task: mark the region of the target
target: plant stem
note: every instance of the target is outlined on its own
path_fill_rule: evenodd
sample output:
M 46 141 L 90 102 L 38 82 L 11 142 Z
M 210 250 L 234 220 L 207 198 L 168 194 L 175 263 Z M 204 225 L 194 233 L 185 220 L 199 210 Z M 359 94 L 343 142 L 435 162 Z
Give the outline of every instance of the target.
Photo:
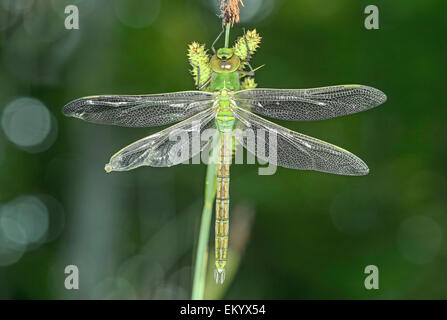
M 217 182 L 217 157 L 219 149 L 218 144 L 214 144 L 211 153 L 211 158 L 208 164 L 205 185 L 204 205 L 202 211 L 201 223 L 200 227 L 198 243 L 193 277 L 192 298 L 194 300 L 203 300 L 205 289 L 208 254 L 208 246 L 211 222 L 212 220 L 212 210 L 216 194 Z M 231 25 L 228 22 L 226 26 L 225 43 L 225 48 L 229 48 L 229 38 Z
M 203 300 L 205 289 L 208 254 L 208 248 L 210 229 L 212 218 L 212 210 L 216 194 L 217 182 L 217 163 L 216 165 L 217 155 L 219 150 L 218 145 L 215 144 L 211 152 L 211 158 L 207 167 L 207 171 L 205 183 L 204 206 L 203 206 L 200 229 L 195 263 L 193 280 L 192 295 L 192 300 Z
M 219 144 L 213 144 L 210 161 L 208 162 L 205 184 L 204 205 L 202 211 L 201 223 L 200 227 L 194 271 L 193 279 L 192 296 L 192 300 L 203 300 L 205 289 L 208 254 L 208 247 L 210 230 L 212 218 L 212 213 L 213 205 L 215 200 L 217 184 L 217 158 L 219 150 Z M 231 25 L 228 22 L 226 26 L 225 43 L 225 48 L 229 48 L 229 38 Z M 212 139 L 218 141 L 217 136 Z
M 229 43 L 230 27 L 231 29 L 230 23 L 227 23 L 226 26 L 225 42 L 225 48 L 228 48 L 229 47 Z

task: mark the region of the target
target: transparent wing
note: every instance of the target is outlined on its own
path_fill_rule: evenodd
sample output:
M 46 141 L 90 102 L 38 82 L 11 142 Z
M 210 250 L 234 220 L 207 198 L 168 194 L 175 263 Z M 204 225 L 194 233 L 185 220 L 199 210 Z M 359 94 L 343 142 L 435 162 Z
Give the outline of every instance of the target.
M 63 109 L 63 113 L 67 116 L 79 118 L 94 123 L 115 125 L 129 127 L 146 127 L 163 125 L 183 120 L 213 105 L 213 95 L 207 92 L 193 91 L 180 92 L 150 95 L 130 96 L 97 96 L 81 98 L 68 103 Z
M 355 113 L 375 107 L 385 102 L 387 98 L 385 94 L 379 90 L 371 87 L 359 85 L 342 85 L 328 87 L 309 89 L 298 89 L 294 90 L 282 89 L 251 89 L 240 91 L 235 94 L 234 99 L 238 106 L 264 116 L 283 120 L 304 121 L 321 120 Z
M 124 148 L 112 156 L 105 168 L 107 172 L 114 171 L 127 171 L 141 166 L 168 167 L 184 162 L 198 154 L 210 143 L 210 139 L 203 141 L 201 139 L 201 134 L 207 129 L 215 129 L 215 122 L 216 110 L 210 108 L 188 119 L 157 133 L 142 139 Z M 215 130 L 213 130 L 208 137 L 211 137 Z
M 238 128 L 242 130 L 243 134 L 237 134 L 236 139 L 241 144 L 251 153 L 255 155 L 262 160 L 287 168 L 306 170 L 312 170 L 336 174 L 347 175 L 364 175 L 368 174 L 369 170 L 366 164 L 356 156 L 347 151 L 336 146 L 314 138 L 295 132 L 266 120 L 248 111 L 238 108 L 234 108 L 235 115 L 238 120 Z

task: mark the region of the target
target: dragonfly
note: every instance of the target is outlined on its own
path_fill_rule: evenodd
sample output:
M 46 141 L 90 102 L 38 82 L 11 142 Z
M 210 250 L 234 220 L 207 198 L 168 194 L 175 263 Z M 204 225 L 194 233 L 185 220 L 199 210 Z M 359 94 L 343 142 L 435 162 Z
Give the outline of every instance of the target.
M 215 50 L 213 44 L 213 54 L 206 63 L 210 70 L 209 79 L 202 80 L 206 85 L 193 90 L 160 94 L 138 95 L 108 95 L 85 97 L 70 102 L 62 108 L 65 115 L 94 123 L 130 127 L 148 127 L 165 125 L 176 123 L 166 129 L 137 141 L 125 147 L 113 155 L 105 168 L 106 172 L 131 170 L 141 166 L 170 167 L 187 161 L 201 152 L 213 141 L 218 151 L 217 162 L 217 185 L 215 205 L 215 267 L 214 276 L 216 283 L 224 283 L 228 257 L 229 223 L 229 197 L 230 169 L 235 144 L 241 145 L 250 153 L 265 161 L 269 161 L 265 154 L 275 153 L 276 165 L 290 169 L 311 170 L 341 175 L 360 176 L 368 174 L 368 166 L 357 156 L 339 147 L 312 137 L 290 130 L 266 119 L 263 117 L 293 121 L 308 121 L 328 119 L 364 111 L 386 102 L 386 95 L 380 90 L 365 85 L 341 85 L 308 89 L 272 89 L 254 88 L 244 89 L 241 85 L 242 78 L 253 73 L 243 71 L 243 65 L 248 65 L 248 61 L 242 59 L 235 49 L 226 47 Z M 194 133 L 201 132 L 210 129 L 215 130 L 216 134 L 200 142 L 198 147 L 184 149 L 188 151 L 179 154 L 176 150 L 178 143 L 169 137 L 175 132 L 184 132 L 186 136 L 182 143 L 188 147 L 193 143 Z M 236 128 L 251 130 L 258 138 L 251 144 L 245 136 L 232 137 Z M 261 132 L 274 133 L 277 142 L 272 146 Z M 262 147 L 266 151 L 263 156 L 257 151 Z

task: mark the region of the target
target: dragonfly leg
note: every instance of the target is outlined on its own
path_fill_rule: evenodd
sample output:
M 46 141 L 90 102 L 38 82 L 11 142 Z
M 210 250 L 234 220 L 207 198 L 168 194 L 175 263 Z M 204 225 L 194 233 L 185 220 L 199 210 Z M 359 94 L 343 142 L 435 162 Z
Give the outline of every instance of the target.
M 198 88 L 199 90 L 203 90 L 211 81 L 212 77 L 210 77 L 203 85 Z
M 250 65 L 251 70 L 252 71 L 239 71 L 239 72 L 241 76 L 241 78 L 247 76 L 251 76 L 251 77 L 255 76 L 255 72 L 261 68 L 265 66 L 266 65 L 262 65 L 254 69 L 251 68 L 251 67 Z
M 197 69 L 197 81 L 196 88 L 199 89 L 200 87 L 200 68 L 199 66 L 194 64 L 190 62 L 190 63 L 193 67 Z
M 249 61 L 251 60 L 252 56 L 252 55 L 249 48 L 247 39 L 246 35 L 245 28 L 243 28 L 244 35 L 244 39 L 247 51 L 247 58 L 241 61 L 241 62 L 246 64 L 249 66 L 250 70 L 250 72 L 249 73 L 245 73 L 244 76 L 254 76 L 257 69 L 255 71 L 251 65 Z
M 212 77 L 210 77 L 201 87 L 200 84 L 200 68 L 199 66 L 194 64 L 190 62 L 192 66 L 196 68 L 197 70 L 197 79 L 196 88 L 199 90 L 203 90 L 210 82 Z
M 250 72 L 246 71 L 239 71 L 239 73 L 243 76 L 251 76 L 251 77 L 255 76 L 255 72 L 253 71 L 248 71 Z
M 250 72 L 253 72 L 253 74 L 255 70 L 254 70 L 249 62 L 250 61 L 244 61 L 249 67 L 250 68 Z
M 243 28 L 244 37 L 245 45 L 246 43 L 247 54 L 247 58 L 243 61 L 247 63 L 249 62 L 247 61 L 250 61 L 252 56 L 251 55 L 250 49 L 249 48 L 247 39 L 246 34 L 245 28 Z M 251 69 L 251 66 L 250 67 Z
M 215 47 L 214 47 L 217 42 L 225 31 L 225 29 L 226 28 L 222 27 L 222 31 L 220 32 L 218 36 L 213 43 L 211 47 L 212 50 L 215 55 L 216 53 Z

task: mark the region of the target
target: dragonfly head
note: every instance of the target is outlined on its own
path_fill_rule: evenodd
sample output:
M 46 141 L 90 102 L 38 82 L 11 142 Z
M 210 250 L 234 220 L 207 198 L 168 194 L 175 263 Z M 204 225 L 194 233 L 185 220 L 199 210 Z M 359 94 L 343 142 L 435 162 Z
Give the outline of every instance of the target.
M 229 48 L 219 48 L 216 54 L 219 59 L 223 60 L 227 60 L 231 58 L 234 54 L 233 49 Z
M 217 73 L 231 73 L 236 71 L 240 66 L 241 62 L 239 56 L 235 55 L 233 49 L 229 48 L 220 48 L 217 52 L 211 59 L 210 64 L 213 71 Z

